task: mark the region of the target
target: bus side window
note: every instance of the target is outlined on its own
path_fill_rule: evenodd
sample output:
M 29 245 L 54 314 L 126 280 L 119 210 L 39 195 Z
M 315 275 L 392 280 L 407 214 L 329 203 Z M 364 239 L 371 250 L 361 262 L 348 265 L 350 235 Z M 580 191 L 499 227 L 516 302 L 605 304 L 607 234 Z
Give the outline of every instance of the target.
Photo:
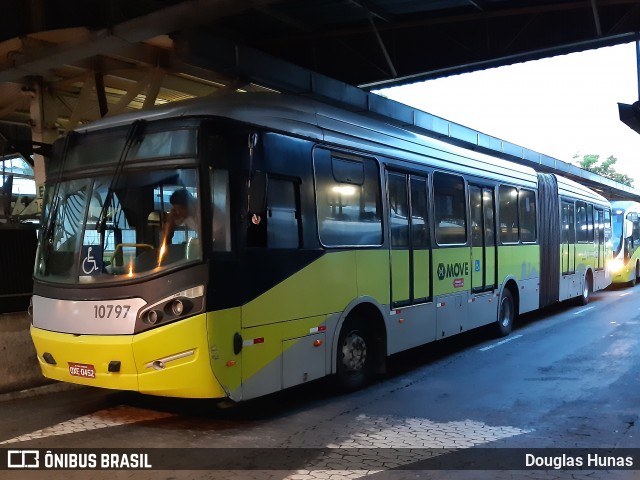
M 561 243 L 574 244 L 576 240 L 575 235 L 574 205 L 570 202 L 562 200 L 562 220 Z
M 483 246 L 484 231 L 483 227 L 482 191 L 480 187 L 476 186 L 469 186 L 469 198 L 471 218 L 471 243 L 472 247 L 479 247 Z
M 267 246 L 270 248 L 298 248 L 300 245 L 300 224 L 298 183 L 290 180 L 284 180 L 270 177 L 268 182 L 267 203 Z
M 414 249 L 425 249 L 430 247 L 430 241 L 428 215 L 428 200 L 427 179 L 411 175 L 410 180 L 411 204 L 411 217 L 412 245 Z
M 594 207 L 594 233 L 595 243 L 598 244 L 602 243 L 604 239 L 604 214 L 602 208 Z
M 213 251 L 230 251 L 231 249 L 229 203 L 229 179 L 228 171 L 216 169 L 211 171 L 211 187 L 213 212 L 212 225 Z
M 462 177 L 436 172 L 433 178 L 433 185 L 435 208 L 435 234 L 436 242 L 441 245 L 450 244 L 465 244 L 467 240 L 466 209 L 467 203 L 465 199 L 465 194 L 464 181 Z
M 575 205 L 569 202 L 567 206 L 568 218 L 568 226 L 569 230 L 568 237 L 568 242 L 572 244 L 576 244 L 576 237 L 575 214 Z
M 535 242 L 537 238 L 536 223 L 537 216 L 536 213 L 536 200 L 534 192 L 526 189 L 521 189 L 519 193 L 519 211 L 520 237 L 522 242 Z
M 594 233 L 595 230 L 594 225 L 594 212 L 593 205 L 589 204 L 587 207 L 587 242 L 594 243 L 595 238 Z
M 518 208 L 518 190 L 514 187 L 500 186 L 499 191 L 499 213 L 500 235 L 502 243 L 518 243 L 519 239 Z
M 483 188 L 482 196 L 483 202 L 485 226 L 485 246 L 495 246 L 496 244 L 494 209 L 494 195 L 492 190 L 488 188 Z
M 349 154 L 333 153 L 323 148 L 317 148 L 314 153 L 314 165 L 316 186 L 318 231 L 321 243 L 325 246 L 376 246 L 382 244 L 382 227 L 381 214 L 382 210 L 379 168 L 377 162 L 373 159 Z
M 389 173 L 388 178 L 389 203 L 390 213 L 390 237 L 392 247 L 405 248 L 409 246 L 409 214 L 406 175 L 403 174 Z
M 586 243 L 588 240 L 588 226 L 587 207 L 586 203 L 581 201 L 577 201 L 575 209 L 576 221 L 576 241 L 579 243 Z
M 605 209 L 604 212 L 604 240 L 605 242 L 610 240 L 612 235 L 611 216 L 611 210 L 609 209 Z

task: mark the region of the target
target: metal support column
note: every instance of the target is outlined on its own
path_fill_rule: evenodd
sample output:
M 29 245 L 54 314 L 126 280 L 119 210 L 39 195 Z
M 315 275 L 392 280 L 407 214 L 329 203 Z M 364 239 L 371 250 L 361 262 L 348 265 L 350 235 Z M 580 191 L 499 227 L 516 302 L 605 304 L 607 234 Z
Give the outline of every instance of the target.
M 56 124 L 56 120 L 58 116 L 57 103 L 53 93 L 43 81 L 41 77 L 32 77 L 27 87 L 33 94 L 30 106 L 30 115 L 32 123 L 32 140 L 36 142 L 51 144 L 58 136 Z M 44 184 L 45 180 L 45 170 L 44 166 L 45 158 L 35 153 L 34 158 L 34 173 L 36 184 L 38 188 Z
M 639 101 L 640 99 L 640 40 L 636 40 L 636 68 L 637 80 L 638 96 Z

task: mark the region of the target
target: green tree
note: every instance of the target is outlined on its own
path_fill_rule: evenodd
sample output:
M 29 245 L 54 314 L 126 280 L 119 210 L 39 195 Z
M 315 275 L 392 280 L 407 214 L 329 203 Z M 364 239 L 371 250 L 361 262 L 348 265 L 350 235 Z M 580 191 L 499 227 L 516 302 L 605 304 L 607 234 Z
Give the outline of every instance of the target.
M 606 160 L 599 164 L 600 156 L 593 154 L 588 154 L 583 156 L 582 160 L 578 160 L 580 155 L 576 154 L 573 158 L 577 165 L 585 170 L 595 173 L 631 187 L 633 187 L 633 179 L 628 175 L 617 172 L 613 166 L 617 163 L 617 158 L 611 155 Z

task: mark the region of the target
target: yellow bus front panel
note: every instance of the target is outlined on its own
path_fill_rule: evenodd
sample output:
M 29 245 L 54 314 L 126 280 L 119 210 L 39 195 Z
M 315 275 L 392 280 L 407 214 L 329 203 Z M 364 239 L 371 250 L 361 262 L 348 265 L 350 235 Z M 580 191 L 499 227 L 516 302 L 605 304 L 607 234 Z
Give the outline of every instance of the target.
M 197 316 L 135 335 L 77 335 L 54 332 L 32 327 L 31 331 L 39 362 L 44 376 L 56 380 L 111 389 L 139 391 L 148 394 L 187 397 L 225 397 L 225 391 L 212 374 L 208 351 L 206 315 Z
M 78 335 L 48 331 L 32 326 L 31 333 L 42 372 L 45 377 L 56 380 L 113 389 L 138 391 L 138 377 L 131 343 L 133 337 L 129 335 L 115 336 Z M 107 370 L 111 361 L 120 361 L 120 372 L 112 373 Z M 83 372 L 75 371 L 75 366 L 84 365 Z

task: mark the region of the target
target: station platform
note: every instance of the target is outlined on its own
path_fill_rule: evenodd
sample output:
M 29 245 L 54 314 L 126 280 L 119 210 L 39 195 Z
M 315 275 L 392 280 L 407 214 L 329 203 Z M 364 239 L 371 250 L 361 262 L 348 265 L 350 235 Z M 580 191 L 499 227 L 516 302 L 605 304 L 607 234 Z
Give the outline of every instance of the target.
M 0 395 L 5 395 L 51 384 L 52 382 L 42 376 L 38 363 L 35 349 L 31 340 L 29 330 L 31 321 L 28 312 L 0 313 Z

